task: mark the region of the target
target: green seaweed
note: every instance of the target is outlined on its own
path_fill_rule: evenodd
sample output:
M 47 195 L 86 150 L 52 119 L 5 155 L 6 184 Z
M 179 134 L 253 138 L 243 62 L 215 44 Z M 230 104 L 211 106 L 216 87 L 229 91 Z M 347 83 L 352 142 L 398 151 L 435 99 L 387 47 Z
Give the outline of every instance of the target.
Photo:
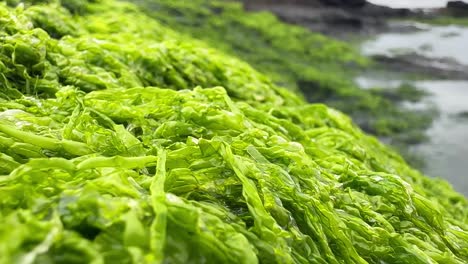
M 363 130 L 389 142 L 389 143 L 406 154 L 408 144 L 416 144 L 425 140 L 425 132 L 432 124 L 433 110 L 417 111 L 402 107 L 400 98 L 389 98 L 387 94 L 370 92 L 357 86 L 354 81 L 355 76 L 365 69 L 379 67 L 379 65 L 360 55 L 352 45 L 312 32 L 304 28 L 284 23 L 269 12 L 246 12 L 241 4 L 234 1 L 206 0 L 183 1 L 163 0 L 158 1 L 130 0 L 140 6 L 141 10 L 158 21 L 190 36 L 204 41 L 214 47 L 246 61 L 271 79 L 275 84 L 293 91 L 301 91 L 309 102 L 324 103 L 348 114 Z M 415 94 L 415 100 L 421 97 Z
M 247 64 L 166 27 L 145 15 L 131 4 L 103 0 L 98 2 L 83 2 L 79 12 L 54 2 L 10 7 L 0 4 L 0 151 L 0 222 L 0 263 L 306 263 L 465 263 L 468 258 L 468 201 L 443 180 L 428 178 L 408 166 L 400 156 L 360 130 L 347 116 L 322 104 L 309 104 L 289 91 L 279 87 Z M 65 28 L 76 28 L 70 35 Z

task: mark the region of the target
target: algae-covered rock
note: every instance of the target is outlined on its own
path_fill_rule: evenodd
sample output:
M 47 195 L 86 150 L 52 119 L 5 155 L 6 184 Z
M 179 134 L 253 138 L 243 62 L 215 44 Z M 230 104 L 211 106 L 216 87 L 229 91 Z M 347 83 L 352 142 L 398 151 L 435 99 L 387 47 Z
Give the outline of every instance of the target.
M 364 134 L 343 114 L 324 105 L 306 103 L 299 97 L 279 87 L 245 63 L 165 27 L 141 13 L 133 5 L 108 0 L 96 2 L 82 2 L 78 11 L 64 4 L 65 9 L 54 3 L 28 3 L 14 7 L 0 6 L 0 174 L 0 263 L 444 263 L 465 263 L 468 257 L 467 200 L 444 181 L 429 179 L 407 166 L 403 159 L 375 139 Z

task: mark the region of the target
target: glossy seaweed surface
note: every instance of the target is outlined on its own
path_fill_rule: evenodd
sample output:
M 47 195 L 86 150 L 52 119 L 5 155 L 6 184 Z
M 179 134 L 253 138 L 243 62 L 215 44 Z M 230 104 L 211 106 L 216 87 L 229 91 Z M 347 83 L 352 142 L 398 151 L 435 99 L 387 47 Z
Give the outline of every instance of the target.
M 430 179 L 409 167 L 401 157 L 356 127 L 347 116 L 324 105 L 306 103 L 301 97 L 275 85 L 271 80 L 242 61 L 162 25 L 131 4 L 111 1 L 79 1 L 63 0 L 60 5 L 46 1 L 0 4 L 0 175 L 0 263 L 343 263 L 465 263 L 468 258 L 468 201 L 442 180 Z
M 171 0 L 127 0 L 140 7 L 142 11 L 166 25 L 191 37 L 205 41 L 217 49 L 242 59 L 267 76 L 276 84 L 292 91 L 301 91 L 310 103 L 324 103 L 348 114 L 365 132 L 373 134 L 389 143 L 403 153 L 410 163 L 419 166 L 418 161 L 408 150 L 408 145 L 421 143 L 427 140 L 425 130 L 429 128 L 436 113 L 433 109 L 407 109 L 400 103 L 412 100 L 411 94 L 402 93 L 397 97 L 390 95 L 381 86 L 371 91 L 362 89 L 356 85 L 354 79 L 364 71 L 378 70 L 383 67 L 359 54 L 353 45 L 310 31 L 305 28 L 284 23 L 269 12 L 246 12 L 239 1 L 207 0 L 176 1 Z

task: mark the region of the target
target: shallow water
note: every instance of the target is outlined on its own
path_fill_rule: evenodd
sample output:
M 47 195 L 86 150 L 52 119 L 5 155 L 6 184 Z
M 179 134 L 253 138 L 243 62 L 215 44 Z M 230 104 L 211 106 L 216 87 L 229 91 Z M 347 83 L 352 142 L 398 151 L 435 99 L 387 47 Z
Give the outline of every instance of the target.
M 390 89 L 397 87 L 404 82 L 409 82 L 422 89 L 432 94 L 420 103 L 414 104 L 405 104 L 406 107 L 424 107 L 428 105 L 434 105 L 439 109 L 440 115 L 435 119 L 432 127 L 426 132 L 431 141 L 415 147 L 411 150 L 424 158 L 427 164 L 424 171 L 427 175 L 444 178 L 451 182 L 454 188 L 468 197 L 468 118 L 461 118 L 456 115 L 462 112 L 468 112 L 468 81 L 453 81 L 441 80 L 411 81 L 402 79 L 402 77 L 394 74 L 384 75 L 373 74 L 368 76 L 361 76 L 355 80 L 362 88 L 379 87 Z M 433 27 L 423 32 L 392 34 L 384 33 L 362 44 L 362 51 L 368 55 L 391 55 L 404 52 L 415 52 L 430 58 L 450 58 L 462 64 L 468 65 L 468 28 L 452 27 Z M 441 36 L 452 31 L 451 37 Z M 426 47 L 421 49 L 421 45 Z
M 415 53 L 430 58 L 449 58 L 459 63 L 468 65 L 468 28 L 455 26 L 443 26 L 438 27 L 426 27 L 426 30 L 410 33 L 387 33 L 379 35 L 373 41 L 367 42 L 363 45 L 362 50 L 365 54 L 383 54 L 388 56 Z
M 468 81 L 426 81 L 424 82 L 418 82 L 417 86 L 422 88 L 434 94 L 430 99 L 440 108 L 441 115 L 434 123 L 432 127 L 428 130 L 428 134 L 431 139 L 429 143 L 415 147 L 414 151 L 421 154 L 427 162 L 425 172 L 431 176 L 438 176 L 443 177 L 453 184 L 456 189 L 468 196 L 468 119 L 455 116 L 463 111 L 468 111 Z
M 434 8 L 441 7 L 445 6 L 448 1 L 449 0 L 369 0 L 369 2 L 376 4 L 388 6 L 396 8 Z
M 468 196 L 468 118 L 456 117 L 461 112 L 468 111 L 468 81 L 418 81 L 412 83 L 417 87 L 429 92 L 432 95 L 426 98 L 423 102 L 414 104 L 410 103 L 405 104 L 406 107 L 417 108 L 425 108 L 429 105 L 434 105 L 440 110 L 440 115 L 435 119 L 431 128 L 426 132 L 431 141 L 414 147 L 410 151 L 416 153 L 426 161 L 425 174 L 435 177 L 441 177 L 446 179 L 451 182 L 455 189 Z M 389 89 L 397 87 L 405 81 L 400 80 L 360 76 L 356 81 L 362 88 L 381 87 L 386 87 Z

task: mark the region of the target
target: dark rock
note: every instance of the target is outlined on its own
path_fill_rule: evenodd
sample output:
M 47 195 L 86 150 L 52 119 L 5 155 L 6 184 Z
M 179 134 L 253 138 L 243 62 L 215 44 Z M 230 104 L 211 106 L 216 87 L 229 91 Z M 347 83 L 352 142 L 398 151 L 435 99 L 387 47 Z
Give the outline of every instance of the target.
M 403 8 L 391 8 L 383 6 L 375 5 L 376 4 L 367 3 L 366 5 L 362 7 L 359 13 L 360 15 L 369 16 L 370 16 L 384 20 L 384 19 L 389 18 L 402 17 L 406 17 L 410 15 L 414 15 L 414 14 L 411 10 Z
M 436 58 L 428 58 L 415 53 L 408 53 L 410 54 L 405 54 L 393 56 L 377 55 L 373 56 L 374 59 L 389 69 L 396 71 L 403 71 L 406 73 L 429 76 L 436 78 L 458 80 L 468 80 L 468 67 L 450 59 L 446 58 L 434 59 Z
M 458 112 L 457 117 L 465 119 L 468 119 L 468 111 L 464 111 L 459 113 Z
M 356 33 L 365 35 L 374 34 L 387 28 L 386 19 L 396 17 L 405 17 L 413 13 L 407 9 L 394 9 L 387 7 L 375 5 L 363 0 L 243 0 L 245 7 L 249 10 L 266 10 L 275 14 L 281 19 L 286 22 L 300 25 L 308 28 L 314 31 L 340 38 L 355 37 Z
M 447 6 L 446 11 L 450 14 L 448 15 L 459 16 L 468 16 L 468 3 L 467 3 L 463 1 L 451 1 L 447 3 Z
M 462 9 L 468 11 L 468 3 L 461 1 L 449 1 L 447 4 L 447 8 L 460 9 Z
M 321 3 L 327 6 L 347 7 L 362 7 L 367 4 L 367 1 L 365 0 L 320 0 Z

